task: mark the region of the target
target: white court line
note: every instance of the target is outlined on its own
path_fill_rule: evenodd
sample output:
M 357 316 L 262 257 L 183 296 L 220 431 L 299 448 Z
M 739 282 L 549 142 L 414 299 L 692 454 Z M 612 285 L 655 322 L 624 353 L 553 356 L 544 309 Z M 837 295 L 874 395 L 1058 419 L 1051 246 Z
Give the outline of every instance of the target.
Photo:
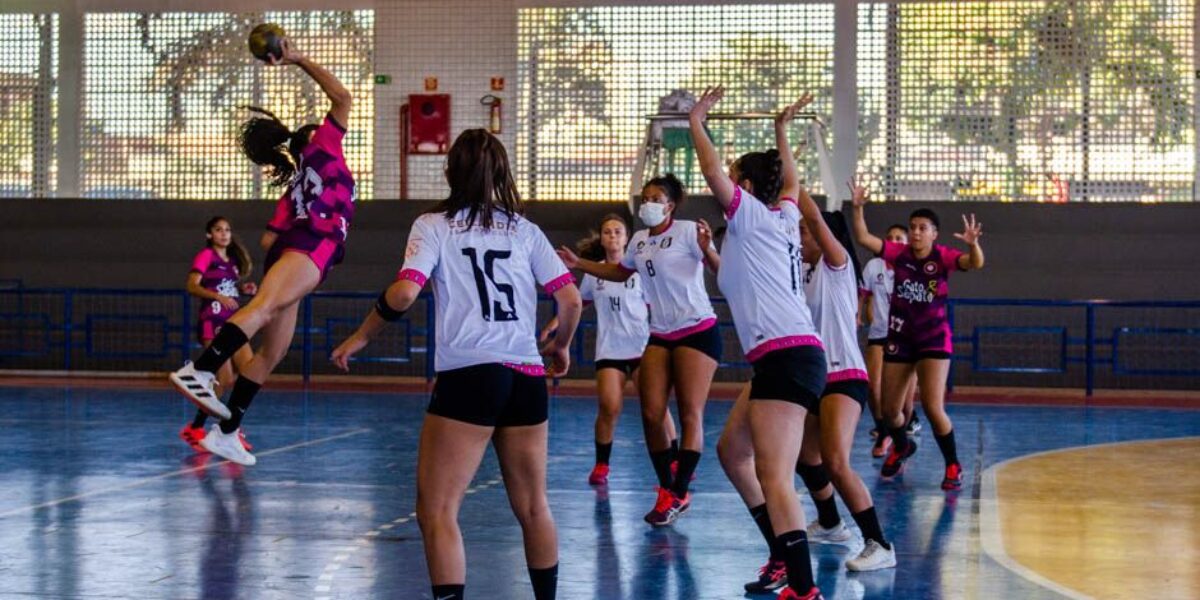
M 985 553 L 1009 570 L 1030 582 L 1074 600 L 1092 600 L 1092 597 L 1053 581 L 1022 565 L 1010 556 L 1004 548 L 998 501 L 996 497 L 996 473 L 999 468 L 1018 461 L 1054 454 L 1084 449 L 1103 448 L 1134 444 L 1189 439 L 1189 437 L 1159 438 L 1131 440 L 1111 443 L 1085 445 L 1048 450 L 1016 457 L 994 464 L 983 472 L 980 499 L 980 530 L 981 544 Z
M 111 486 L 37 504 L 14 509 L 0 513 L 0 519 L 40 509 L 68 503 L 104 494 L 138 488 L 163 480 L 188 474 L 226 464 L 231 461 L 221 461 L 194 467 L 187 468 L 144 478 L 127 483 Z M 269 456 L 292 450 L 337 440 L 369 432 L 371 428 L 362 428 L 335 435 L 281 447 L 257 453 L 257 457 Z

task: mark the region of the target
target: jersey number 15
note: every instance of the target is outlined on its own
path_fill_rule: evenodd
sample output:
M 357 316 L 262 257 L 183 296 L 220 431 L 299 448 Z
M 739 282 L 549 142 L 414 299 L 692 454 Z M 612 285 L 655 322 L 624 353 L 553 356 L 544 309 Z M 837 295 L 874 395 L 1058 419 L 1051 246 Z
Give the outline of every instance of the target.
M 462 248 L 462 254 L 470 261 L 481 305 L 481 313 L 484 320 L 501 322 L 518 320 L 514 302 L 514 289 L 511 284 L 495 281 L 495 261 L 511 258 L 511 250 L 486 250 L 483 254 L 483 263 L 481 267 L 477 248 Z M 492 288 L 498 293 L 494 299 L 491 292 Z

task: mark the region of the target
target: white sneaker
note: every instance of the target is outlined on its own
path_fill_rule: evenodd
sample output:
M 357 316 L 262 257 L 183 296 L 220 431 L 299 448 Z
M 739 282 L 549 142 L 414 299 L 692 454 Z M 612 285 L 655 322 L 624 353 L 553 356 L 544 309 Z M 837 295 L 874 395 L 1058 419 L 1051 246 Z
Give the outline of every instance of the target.
M 205 438 L 199 444 L 213 454 L 238 464 L 246 466 L 252 466 L 256 464 L 256 457 L 248 452 L 243 446 L 240 437 L 240 429 L 230 434 L 223 433 L 218 425 L 214 424 Z
M 819 521 L 814 519 L 807 525 L 807 535 L 810 543 L 833 544 L 846 545 L 854 539 L 854 537 L 850 530 L 846 527 L 844 521 L 840 521 L 837 525 L 831 528 L 825 528 L 820 525 Z
M 846 568 L 850 571 L 860 572 L 880 570 L 896 567 L 895 546 L 888 550 L 874 540 L 867 540 L 863 549 L 858 556 L 846 562 Z
M 211 416 L 224 420 L 229 419 L 231 415 L 230 410 L 221 401 L 216 392 L 216 375 L 210 372 L 197 370 L 191 362 L 187 362 L 184 366 L 169 375 L 169 379 L 176 388 L 203 411 Z

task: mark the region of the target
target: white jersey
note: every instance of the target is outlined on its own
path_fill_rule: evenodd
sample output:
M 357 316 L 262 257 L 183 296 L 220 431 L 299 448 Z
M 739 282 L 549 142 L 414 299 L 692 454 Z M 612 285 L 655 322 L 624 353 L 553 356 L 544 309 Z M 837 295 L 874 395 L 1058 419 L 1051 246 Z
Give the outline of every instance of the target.
M 883 339 L 887 337 L 890 299 L 894 284 L 895 275 L 893 271 L 882 258 L 877 257 L 870 260 L 863 269 L 862 276 L 863 293 L 871 298 L 872 303 L 871 322 L 868 334 L 868 339 Z
M 579 291 L 583 300 L 594 304 L 597 315 L 597 337 L 594 360 L 627 360 L 641 357 L 649 338 L 649 315 L 639 276 L 635 274 L 623 283 L 602 280 L 590 275 L 584 275 Z
M 733 200 L 726 211 L 728 230 L 722 250 L 718 284 L 728 302 L 743 351 L 751 363 L 772 350 L 804 345 L 822 345 L 805 301 L 800 261 L 799 212 L 794 202 L 783 201 L 777 209 L 770 208 L 739 187 L 735 187 Z
M 840 268 L 831 267 L 823 259 L 813 266 L 805 265 L 804 284 L 807 302 L 825 345 L 827 364 L 827 382 L 834 382 L 859 379 L 867 380 L 866 365 L 857 339 L 857 283 L 851 260 Z
M 698 244 L 697 222 L 678 220 L 673 222 L 659 235 L 651 235 L 648 229 L 638 230 L 632 237 L 620 265 L 624 271 L 638 273 L 641 277 L 644 293 L 650 308 L 650 331 L 653 336 L 670 340 L 675 340 L 716 325 L 716 316 L 704 284 L 704 254 Z
M 436 340 L 435 370 L 439 372 L 488 363 L 501 363 L 528 367 L 527 371 L 536 373 L 542 365 L 536 338 L 537 285 L 550 292 L 573 283 L 573 278 L 539 227 L 521 216 L 510 219 L 499 211 L 493 213 L 493 226 L 487 230 L 477 220 L 473 227 L 467 227 L 467 212 L 466 208 L 450 220 L 442 213 L 424 214 L 415 221 L 408 242 L 405 261 L 398 278 L 422 283 L 431 278 L 436 310 Z

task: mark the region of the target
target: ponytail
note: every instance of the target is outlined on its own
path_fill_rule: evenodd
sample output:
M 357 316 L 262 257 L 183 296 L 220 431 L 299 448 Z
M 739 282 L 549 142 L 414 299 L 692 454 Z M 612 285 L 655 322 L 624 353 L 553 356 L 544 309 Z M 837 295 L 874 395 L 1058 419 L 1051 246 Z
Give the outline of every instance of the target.
M 737 160 L 738 169 L 743 180 L 749 180 L 753 187 L 753 195 L 765 204 L 773 204 L 778 200 L 777 196 L 782 189 L 782 163 L 778 150 L 772 149 L 763 152 L 753 152 L 745 154 Z
M 293 132 L 271 112 L 261 108 L 246 105 L 244 108 L 260 116 L 253 116 L 242 124 L 238 142 L 244 155 L 255 164 L 267 167 L 271 185 L 278 186 L 287 184 L 294 176 L 301 152 L 307 144 L 310 132 L 315 129 L 316 125 L 306 125 Z

